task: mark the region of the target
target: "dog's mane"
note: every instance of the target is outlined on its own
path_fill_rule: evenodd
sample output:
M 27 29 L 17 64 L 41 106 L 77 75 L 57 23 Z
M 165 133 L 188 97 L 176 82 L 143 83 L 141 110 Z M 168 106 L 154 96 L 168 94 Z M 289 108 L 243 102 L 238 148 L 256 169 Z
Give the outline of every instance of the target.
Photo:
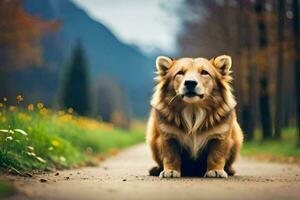
M 183 111 L 186 107 L 182 100 L 179 96 L 176 96 L 176 93 L 172 85 L 172 77 L 167 75 L 157 74 L 155 87 L 153 97 L 152 95 L 151 105 L 155 111 L 158 118 L 161 123 L 164 123 L 172 126 L 176 126 L 177 128 L 186 132 L 200 132 L 208 130 L 226 121 L 230 118 L 235 114 L 236 101 L 232 93 L 232 89 L 231 84 L 232 78 L 230 70 L 227 74 L 221 74 L 219 73 L 214 77 L 215 85 L 211 94 L 203 103 L 194 105 L 191 109 L 198 110 L 194 112 L 198 112 L 201 111 L 206 113 L 201 123 L 197 126 L 195 130 L 190 130 L 191 128 L 186 122 L 183 115 Z

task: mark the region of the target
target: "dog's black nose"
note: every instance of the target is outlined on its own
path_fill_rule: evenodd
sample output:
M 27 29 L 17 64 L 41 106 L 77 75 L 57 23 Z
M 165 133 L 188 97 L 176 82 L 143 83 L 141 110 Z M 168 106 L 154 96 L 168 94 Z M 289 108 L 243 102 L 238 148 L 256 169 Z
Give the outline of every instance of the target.
M 186 90 L 193 90 L 197 85 L 198 84 L 197 81 L 191 80 L 187 80 L 184 82 L 184 86 L 188 89 Z

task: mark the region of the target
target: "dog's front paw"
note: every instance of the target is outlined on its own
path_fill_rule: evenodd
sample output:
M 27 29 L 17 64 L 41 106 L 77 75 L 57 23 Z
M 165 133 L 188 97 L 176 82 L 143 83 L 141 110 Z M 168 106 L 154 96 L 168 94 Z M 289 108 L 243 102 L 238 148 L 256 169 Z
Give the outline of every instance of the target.
M 205 175 L 204 176 L 204 177 L 209 178 L 226 178 L 228 177 L 227 173 L 223 170 L 209 170 L 211 171 L 207 171 Z
M 177 178 L 181 177 L 181 173 L 179 171 L 166 169 L 167 170 L 163 170 L 160 174 L 159 177 L 162 178 Z

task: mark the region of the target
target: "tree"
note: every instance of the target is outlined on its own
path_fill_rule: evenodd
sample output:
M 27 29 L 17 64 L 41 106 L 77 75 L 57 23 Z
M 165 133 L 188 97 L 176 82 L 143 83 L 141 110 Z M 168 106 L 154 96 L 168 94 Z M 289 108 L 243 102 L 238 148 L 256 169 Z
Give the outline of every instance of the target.
M 253 139 L 254 135 L 255 123 L 255 99 L 256 95 L 255 78 L 256 66 L 253 61 L 253 50 L 255 45 L 253 43 L 253 21 L 251 17 L 252 13 L 252 5 L 251 1 L 247 0 L 246 1 L 242 0 L 237 0 L 239 7 L 239 12 L 244 18 L 241 28 L 243 28 L 243 38 L 244 44 L 240 47 L 244 52 L 245 56 L 244 77 L 246 77 L 242 79 L 244 87 L 242 87 L 243 91 L 244 101 L 242 107 L 242 128 L 245 134 L 245 139 L 249 141 Z
M 293 0 L 293 6 L 292 4 L 294 16 L 293 19 L 293 23 L 294 43 L 294 49 L 295 53 L 294 70 L 295 87 L 296 101 L 296 106 L 297 110 L 296 114 L 297 116 L 297 120 L 298 142 L 299 147 L 300 145 L 300 83 L 299 79 L 300 75 L 300 26 L 299 28 L 300 24 L 299 4 L 298 0 Z
M 283 108 L 282 104 L 283 100 L 283 77 L 284 59 L 283 55 L 284 51 L 283 47 L 284 37 L 284 28 L 285 8 L 285 0 L 278 0 L 277 4 L 278 16 L 277 34 L 278 48 L 277 57 L 278 61 L 277 66 L 277 82 L 276 87 L 277 85 L 276 102 L 275 123 L 274 137 L 277 141 L 281 139 L 281 131 L 283 119 Z
M 118 127 L 126 129 L 130 129 L 130 110 L 129 101 L 123 89 L 117 82 L 113 77 L 106 76 L 102 76 L 97 78 L 96 87 L 94 91 L 96 101 L 95 102 L 95 107 L 93 115 L 102 120 L 106 122 L 112 123 Z
M 90 88 L 89 71 L 86 58 L 84 54 L 83 48 L 80 41 L 75 48 L 73 52 L 71 60 L 69 65 L 66 70 L 65 75 L 64 73 L 62 82 L 61 101 L 61 107 L 66 108 L 73 108 L 77 114 L 82 115 L 86 115 L 90 114 L 91 107 L 90 104 L 90 91 L 89 93 Z
M 236 0 L 238 6 L 237 9 L 237 41 L 238 39 L 237 46 L 237 58 L 239 61 L 239 75 L 244 78 L 240 78 L 240 96 L 239 100 L 240 108 L 240 122 L 245 135 L 245 140 L 252 140 L 253 136 L 254 128 L 254 121 L 253 112 L 254 112 L 252 100 L 254 95 L 253 78 L 253 71 L 254 67 L 251 60 L 252 54 L 252 29 L 250 20 L 250 16 L 251 2 L 243 0 Z
M 263 139 L 266 140 L 271 138 L 272 137 L 272 133 L 271 118 L 269 101 L 268 80 L 268 52 L 267 54 L 268 40 L 266 23 L 265 4 L 265 0 L 256 0 L 255 3 L 255 10 L 257 17 L 258 39 L 259 42 L 260 54 L 258 58 L 260 62 L 260 79 L 259 83 L 260 85 L 259 92 L 259 96 L 260 116 L 263 134 Z
M 55 21 L 44 21 L 37 17 L 32 16 L 25 12 L 22 7 L 22 0 L 1 0 L 0 3 L 0 58 L 1 62 L 0 69 L 0 96 L 10 96 L 10 94 L 14 92 L 14 85 L 11 81 L 15 71 L 21 68 L 27 67 L 28 65 L 39 64 L 42 60 L 42 52 L 40 46 L 40 40 L 46 32 L 56 30 L 60 24 Z

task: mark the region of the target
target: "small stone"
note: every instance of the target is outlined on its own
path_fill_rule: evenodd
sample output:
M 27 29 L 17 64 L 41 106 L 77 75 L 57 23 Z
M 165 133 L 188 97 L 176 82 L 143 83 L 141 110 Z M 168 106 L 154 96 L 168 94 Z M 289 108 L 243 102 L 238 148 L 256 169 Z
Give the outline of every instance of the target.
M 30 177 L 34 177 L 33 176 L 32 174 L 27 172 L 26 175 L 26 176 Z
M 69 180 L 71 178 L 69 177 L 65 177 L 65 180 Z
M 40 182 L 44 182 L 43 183 L 48 181 L 45 179 L 40 179 Z
M 58 171 L 56 174 L 55 172 L 55 176 L 59 176 L 59 175 Z
M 128 180 L 126 179 L 121 180 L 124 182 Z

